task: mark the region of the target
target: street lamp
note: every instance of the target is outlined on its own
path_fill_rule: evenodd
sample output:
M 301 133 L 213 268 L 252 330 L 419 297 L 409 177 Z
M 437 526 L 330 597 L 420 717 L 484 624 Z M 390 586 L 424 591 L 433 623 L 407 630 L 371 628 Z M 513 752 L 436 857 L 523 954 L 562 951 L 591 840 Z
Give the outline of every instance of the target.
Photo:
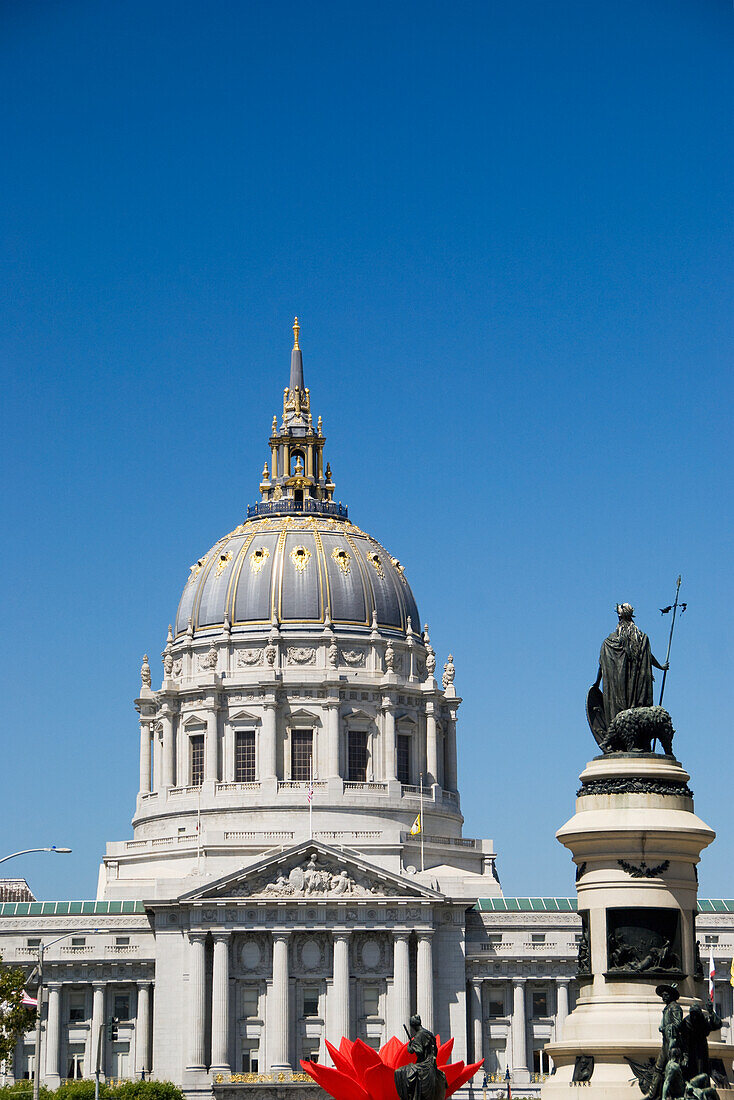
M 54 852 L 58 854 L 69 854 L 72 850 L 67 847 L 59 847 L 54 845 L 49 847 L 41 847 L 31 848 L 12 853 L 1 858 L 0 859 L 0 863 L 1 863 L 21 855 L 37 852 Z
M 40 1088 L 41 1048 L 41 1028 L 43 997 L 43 962 L 46 949 L 64 939 L 82 932 L 86 934 L 96 934 L 107 930 L 96 928 L 94 929 L 80 929 L 68 932 L 45 944 L 40 943 L 37 949 L 38 954 L 37 975 L 37 1011 L 34 1058 L 35 1062 L 33 1084 L 33 1100 L 39 1100 Z M 39 849 L 43 850 L 57 850 L 55 849 Z

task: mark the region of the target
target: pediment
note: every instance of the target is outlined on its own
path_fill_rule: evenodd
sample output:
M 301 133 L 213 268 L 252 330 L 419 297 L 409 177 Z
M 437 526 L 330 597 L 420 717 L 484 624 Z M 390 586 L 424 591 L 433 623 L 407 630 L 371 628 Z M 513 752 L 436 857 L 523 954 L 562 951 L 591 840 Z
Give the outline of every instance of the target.
M 344 718 L 350 721 L 362 721 L 374 724 L 375 720 L 375 716 L 374 712 L 371 713 L 358 707 L 349 707 L 344 709 L 342 713 Z
M 179 901 L 246 899 L 255 900 L 352 902 L 371 899 L 439 900 L 444 896 L 439 892 L 409 879 L 368 863 L 357 854 L 347 849 L 339 849 L 312 840 L 300 843 L 261 860 L 247 868 L 183 895 Z
M 203 712 L 195 712 L 197 711 L 187 714 L 183 722 L 184 727 L 188 730 L 194 728 L 198 729 L 206 727 L 206 714 Z
M 240 710 L 229 716 L 229 721 L 232 723 L 238 723 L 261 724 L 261 717 L 246 710 Z
M 290 710 L 288 717 L 288 722 L 290 726 L 297 725 L 300 721 L 311 725 L 321 725 L 321 718 L 317 712 L 308 710 L 300 706 L 299 708 Z

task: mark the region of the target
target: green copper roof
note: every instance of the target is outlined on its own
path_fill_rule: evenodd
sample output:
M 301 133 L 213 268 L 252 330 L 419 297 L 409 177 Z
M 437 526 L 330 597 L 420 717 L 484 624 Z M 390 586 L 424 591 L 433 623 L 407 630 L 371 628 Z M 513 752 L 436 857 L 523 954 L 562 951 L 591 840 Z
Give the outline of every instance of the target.
M 577 911 L 577 898 L 514 898 L 504 897 L 502 898 L 480 898 L 474 906 L 475 910 L 491 912 L 562 912 Z M 734 913 L 734 900 L 702 899 L 698 903 L 698 913 Z
M 119 901 L 77 901 L 11 902 L 0 903 L 0 917 L 35 916 L 66 916 L 70 915 L 91 916 L 122 914 L 141 914 L 145 912 L 143 902 L 134 900 Z M 577 898 L 503 898 L 479 898 L 473 909 L 480 911 L 495 912 L 575 912 L 577 908 Z M 734 913 L 734 899 L 699 899 L 698 904 L 699 913 Z
M 76 915 L 85 916 L 145 913 L 142 901 L 126 900 L 124 901 L 82 901 L 10 902 L 0 903 L 0 917 Z
M 576 911 L 576 898 L 484 898 L 479 900 L 474 908 L 480 911 L 513 912 L 561 912 Z

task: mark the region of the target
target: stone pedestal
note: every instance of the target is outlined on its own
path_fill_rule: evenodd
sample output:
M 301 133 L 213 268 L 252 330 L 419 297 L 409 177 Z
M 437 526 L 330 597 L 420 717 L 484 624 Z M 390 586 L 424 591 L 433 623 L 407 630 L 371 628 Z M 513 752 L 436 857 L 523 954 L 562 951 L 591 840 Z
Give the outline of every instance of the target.
M 571 850 L 577 869 L 578 910 L 584 925 L 577 1006 L 564 1022 L 562 1038 L 545 1047 L 557 1071 L 543 1083 L 542 1100 L 568 1095 L 578 1055 L 594 1056 L 594 1069 L 584 1093 L 595 1092 L 606 1100 L 632 1100 L 643 1095 L 627 1058 L 644 1063 L 657 1056 L 661 1048 L 660 1024 L 664 1002 L 654 993 L 658 984 L 677 982 L 684 1016 L 695 999 L 706 997 L 705 984 L 695 980 L 695 916 L 697 904 L 697 865 L 701 850 L 713 841 L 715 834 L 695 813 L 687 773 L 675 758 L 652 754 L 614 754 L 594 758 L 582 773 L 575 814 L 557 833 L 558 840 Z M 723 1058 L 730 1077 L 734 1048 L 710 1040 L 710 1056 Z M 722 1100 L 734 1100 L 734 1089 L 719 1090 Z

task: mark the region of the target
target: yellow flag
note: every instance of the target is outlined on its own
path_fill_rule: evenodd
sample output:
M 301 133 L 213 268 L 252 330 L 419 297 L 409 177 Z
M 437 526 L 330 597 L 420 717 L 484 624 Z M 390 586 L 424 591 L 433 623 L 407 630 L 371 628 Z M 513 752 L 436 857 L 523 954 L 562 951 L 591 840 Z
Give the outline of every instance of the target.
M 734 956 L 732 959 L 730 970 L 730 983 L 734 988 Z
M 411 827 L 410 831 L 411 835 L 418 835 L 422 830 L 420 813 L 416 818 Z

